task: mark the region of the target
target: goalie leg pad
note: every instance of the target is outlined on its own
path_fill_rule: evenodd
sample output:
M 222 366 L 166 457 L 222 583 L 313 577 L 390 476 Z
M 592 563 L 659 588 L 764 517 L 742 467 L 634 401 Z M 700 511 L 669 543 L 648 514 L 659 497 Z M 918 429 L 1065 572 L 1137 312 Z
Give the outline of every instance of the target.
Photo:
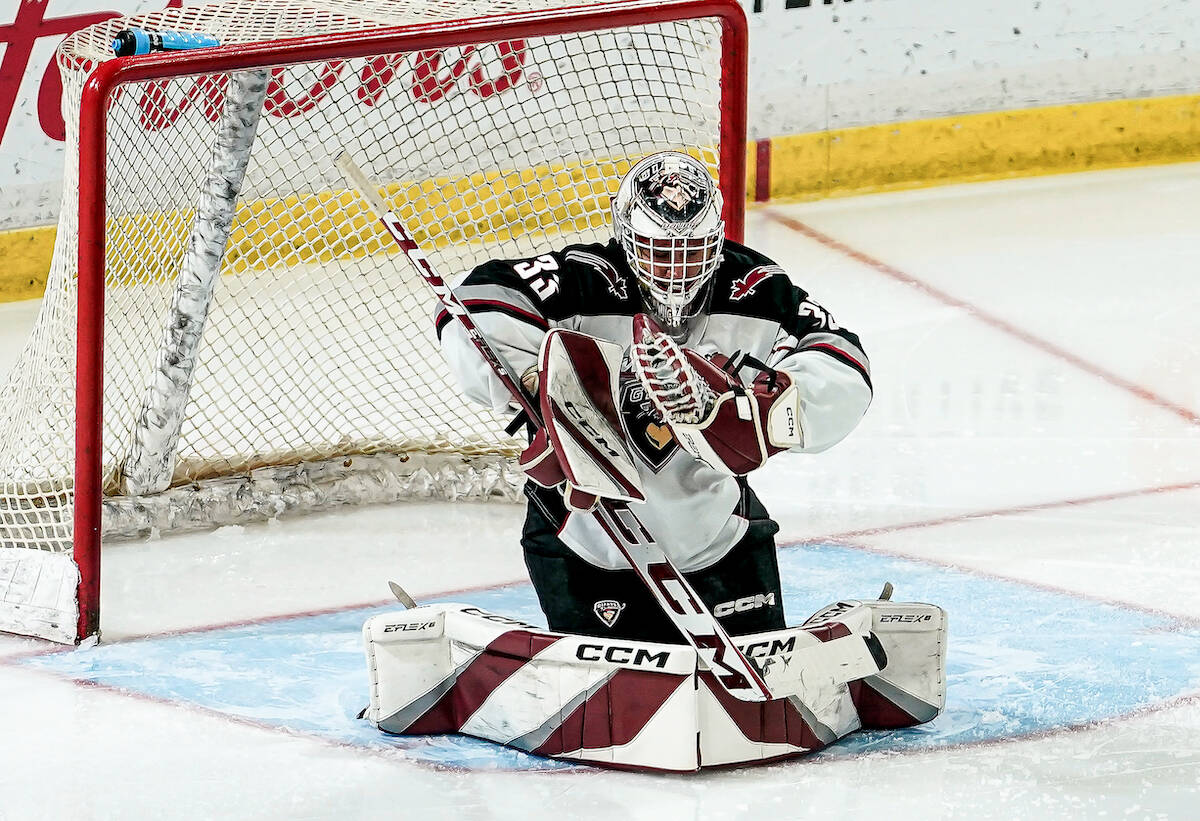
M 865 729 L 891 729 L 912 726 L 932 720 L 943 710 L 946 696 L 945 653 L 946 614 L 943 609 L 929 603 L 844 600 L 831 605 L 814 614 L 805 624 L 807 630 L 843 622 L 855 632 L 870 632 L 877 640 L 888 661 L 882 670 L 852 683 L 850 692 Z
M 700 669 L 698 653 L 687 645 L 628 641 L 548 632 L 507 617 L 462 604 L 431 605 L 373 617 L 363 627 L 372 700 L 365 717 L 382 730 L 400 735 L 455 732 L 491 740 L 536 754 L 626 768 L 681 771 L 795 756 L 820 749 L 860 727 L 907 726 L 881 723 L 883 687 L 918 689 L 945 676 L 941 655 L 925 655 L 944 634 L 944 613 L 933 605 L 883 602 L 838 602 L 806 626 L 743 637 L 738 644 L 763 667 L 804 667 L 804 694 L 760 703 L 741 701 L 724 690 L 709 671 Z M 869 627 L 886 636 L 893 658 L 883 671 L 847 685 L 837 673 L 851 657 L 842 652 Z
M 889 729 L 912 726 L 932 720 L 944 709 L 946 698 L 946 612 L 933 604 L 910 602 L 871 601 L 864 604 L 872 612 L 872 628 L 888 654 L 889 663 L 881 672 L 851 685 L 851 692 L 866 729 Z
M 395 734 L 460 733 L 500 743 L 535 754 L 632 768 L 690 771 L 700 767 L 697 753 L 696 652 L 689 646 L 611 640 L 543 631 L 514 619 L 466 605 L 446 603 L 371 618 L 363 628 L 371 685 L 371 704 L 365 716 L 380 729 Z

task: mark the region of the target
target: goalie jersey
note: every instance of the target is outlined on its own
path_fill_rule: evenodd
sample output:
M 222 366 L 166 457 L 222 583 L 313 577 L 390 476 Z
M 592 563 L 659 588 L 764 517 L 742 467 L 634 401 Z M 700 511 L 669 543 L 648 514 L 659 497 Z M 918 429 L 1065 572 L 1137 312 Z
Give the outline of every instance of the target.
M 838 324 L 769 258 L 727 239 L 723 259 L 713 278 L 707 311 L 692 319 L 684 346 L 704 355 L 745 353 L 776 370 L 786 371 L 799 388 L 801 443 L 790 450 L 815 454 L 841 441 L 862 418 L 872 398 L 869 362 L 856 335 Z M 480 330 L 517 375 L 536 363 L 543 336 L 552 328 L 565 328 L 628 346 L 632 343 L 632 317 L 644 309 L 636 280 L 617 241 L 602 244 L 574 245 L 529 259 L 488 261 L 473 270 L 454 291 L 473 315 Z M 716 563 L 736 544 L 748 528 L 745 480 L 719 472 L 681 448 L 632 373 L 627 355 L 620 381 L 620 409 L 646 495 L 646 502 L 635 506 L 638 516 L 682 572 L 695 572 Z M 510 394 L 468 339 L 461 325 L 440 309 L 435 320 L 443 353 L 467 398 L 501 411 L 509 408 Z M 585 561 L 605 569 L 628 568 L 626 561 L 591 516 L 564 513 L 558 537 Z M 756 373 L 749 367 L 740 374 L 748 383 Z

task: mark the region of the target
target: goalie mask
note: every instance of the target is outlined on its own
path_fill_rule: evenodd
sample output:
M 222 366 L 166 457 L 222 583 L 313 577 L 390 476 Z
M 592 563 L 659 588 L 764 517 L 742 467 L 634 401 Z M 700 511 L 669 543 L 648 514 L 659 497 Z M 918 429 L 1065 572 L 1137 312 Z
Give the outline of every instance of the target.
M 659 152 L 638 162 L 623 178 L 612 204 L 614 232 L 639 283 L 648 308 L 672 333 L 678 333 L 704 306 L 712 277 L 721 262 L 725 223 L 722 219 L 722 197 L 705 166 L 691 156 L 676 152 Z

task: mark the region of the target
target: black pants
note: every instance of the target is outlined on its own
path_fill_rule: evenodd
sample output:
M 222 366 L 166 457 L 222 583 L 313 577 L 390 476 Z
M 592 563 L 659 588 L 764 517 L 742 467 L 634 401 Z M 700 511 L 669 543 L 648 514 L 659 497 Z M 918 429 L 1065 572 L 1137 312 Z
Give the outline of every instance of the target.
M 633 570 L 600 569 L 578 557 L 555 535 L 566 512 L 556 492 L 542 491 L 531 485 L 527 489 L 532 495 L 522 536 L 526 565 L 551 631 L 663 643 L 683 643 L 683 637 Z M 738 513 L 751 521 L 744 536 L 719 562 L 702 570 L 684 575 L 730 635 L 742 635 L 785 627 L 774 535 L 779 528 L 745 484 Z

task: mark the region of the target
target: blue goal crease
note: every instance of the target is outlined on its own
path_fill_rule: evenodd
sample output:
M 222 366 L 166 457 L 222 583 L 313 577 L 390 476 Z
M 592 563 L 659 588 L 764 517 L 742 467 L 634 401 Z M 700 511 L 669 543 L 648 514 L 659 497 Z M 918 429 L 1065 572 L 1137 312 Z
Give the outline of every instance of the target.
M 779 552 L 788 622 L 794 625 L 836 598 L 874 598 L 886 580 L 896 585 L 896 600 L 928 601 L 944 607 L 949 615 L 946 710 L 930 724 L 902 731 L 856 733 L 818 755 L 831 756 L 936 748 L 1016 737 L 1118 717 L 1195 691 L 1200 684 L 1200 631 L 1164 615 L 1133 610 L 1021 584 L 833 544 L 810 544 Z M 80 680 L 198 706 L 263 725 L 311 734 L 341 743 L 394 751 L 398 756 L 436 765 L 477 770 L 550 770 L 577 766 L 533 757 L 492 743 L 458 736 L 392 737 L 356 718 L 368 699 L 360 628 L 368 616 L 397 609 L 389 605 L 164 636 L 24 659 L 18 663 Z M 545 624 L 530 585 L 508 585 L 430 601 L 463 601 L 535 624 Z

